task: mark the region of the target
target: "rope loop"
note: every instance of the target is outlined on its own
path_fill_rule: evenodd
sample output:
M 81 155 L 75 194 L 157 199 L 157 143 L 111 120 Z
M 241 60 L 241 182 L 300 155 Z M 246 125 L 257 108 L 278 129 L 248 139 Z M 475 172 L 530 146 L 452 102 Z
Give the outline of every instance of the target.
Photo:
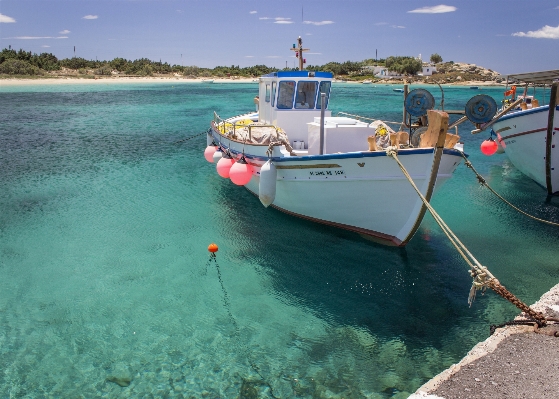
M 389 146 L 386 148 L 386 152 L 387 156 L 389 156 L 396 159 L 398 152 L 398 147 L 396 146 Z
M 490 282 L 495 279 L 489 276 L 488 269 L 484 266 L 476 268 L 472 267 L 470 271 L 470 274 L 473 279 L 468 299 L 468 304 L 470 307 L 475 299 L 477 291 L 481 290 L 483 295 L 488 287 L 490 289 Z

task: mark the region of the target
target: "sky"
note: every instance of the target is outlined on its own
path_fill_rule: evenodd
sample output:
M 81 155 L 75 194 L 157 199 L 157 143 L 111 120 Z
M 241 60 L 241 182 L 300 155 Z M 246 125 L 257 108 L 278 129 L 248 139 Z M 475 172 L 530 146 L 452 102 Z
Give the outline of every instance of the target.
M 427 61 L 432 53 L 440 54 L 444 61 L 472 63 L 504 74 L 559 69 L 559 0 L 469 0 L 465 1 L 437 0 L 137 0 L 0 0 L 0 48 L 52 53 L 59 58 L 69 58 L 75 55 L 87 59 L 110 60 L 120 57 L 132 60 L 142 58 L 182 65 L 195 65 L 200 67 L 265 65 L 280 68 L 297 65 L 292 46 L 301 35 L 304 47 L 311 49 L 304 55 L 310 65 L 320 65 L 330 62 L 358 61 L 391 56 L 420 56 Z

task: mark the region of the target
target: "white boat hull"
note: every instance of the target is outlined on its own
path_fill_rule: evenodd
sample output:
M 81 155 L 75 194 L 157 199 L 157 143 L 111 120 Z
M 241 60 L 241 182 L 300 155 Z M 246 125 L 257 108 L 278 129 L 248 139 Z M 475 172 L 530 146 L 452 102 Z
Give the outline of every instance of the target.
M 277 169 L 277 175 L 275 199 L 271 206 L 290 214 L 318 222 L 339 227 L 377 238 L 385 244 L 403 246 L 410 240 L 421 222 L 425 209 L 419 197 L 401 171 L 395 160 L 380 151 L 293 157 L 285 156 L 285 148 L 276 146 L 271 157 Z M 435 150 L 431 148 L 399 150 L 398 156 L 423 194 L 429 199 L 433 191 L 435 179 L 438 187 L 450 176 L 462 159 L 460 151 L 449 149 L 444 149 L 436 178 L 431 179 Z M 254 175 L 246 188 L 257 196 L 259 192 L 259 169 L 270 158 L 265 154 L 269 146 L 255 145 L 244 145 L 245 158 L 254 168 Z M 225 149 L 229 149 L 232 155 L 239 157 L 243 151 L 243 143 L 227 140 L 213 128 L 213 137 Z
M 493 129 L 497 135 L 500 143 L 513 165 L 526 175 L 542 186 L 547 188 L 546 165 L 546 143 L 549 106 L 543 106 L 533 109 L 515 112 L 502 118 L 493 125 Z M 559 107 L 556 106 L 551 146 L 550 171 L 550 192 L 554 193 L 559 191 L 559 111 Z

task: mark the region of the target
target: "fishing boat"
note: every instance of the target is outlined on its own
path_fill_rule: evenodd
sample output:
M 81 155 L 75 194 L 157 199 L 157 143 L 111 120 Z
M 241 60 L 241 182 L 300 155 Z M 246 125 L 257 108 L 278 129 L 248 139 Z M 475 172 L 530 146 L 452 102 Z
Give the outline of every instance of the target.
M 404 92 L 404 89 L 398 88 L 392 90 L 395 92 L 402 93 Z
M 409 133 L 400 130 L 400 123 L 371 119 L 341 112 L 333 116 L 329 106 L 332 83 L 332 73 L 303 70 L 301 62 L 299 71 L 281 71 L 262 76 L 259 83 L 259 110 L 255 113 L 247 113 L 224 119 L 215 113 L 207 136 L 206 160 L 217 163 L 216 168 L 219 175 L 247 188 L 266 207 L 270 206 L 291 215 L 360 233 L 388 245 L 403 246 L 411 239 L 422 221 L 426 208 L 389 151 L 394 151 L 425 198 L 430 200 L 434 190 L 450 177 L 462 158 L 461 152 L 453 148 L 459 136 L 447 133 L 448 114 L 428 109 L 432 101 L 423 101 L 422 93 L 414 97 L 410 91 L 407 112 L 415 116 L 428 114 L 429 124 L 417 147 L 410 145 Z M 299 37 L 299 55 L 304 51 Z
M 365 80 L 361 82 L 363 83 L 361 84 L 372 84 L 372 80 Z
M 492 128 L 497 137 L 499 142 L 513 165 L 523 173 L 545 188 L 549 194 L 559 193 L 559 119 L 557 101 L 557 89 L 559 77 L 559 70 L 507 75 L 507 83 L 512 80 L 524 85 L 524 93 L 516 98 L 516 86 L 506 91 L 504 103 L 512 109 L 505 115 L 498 118 L 491 122 Z M 551 84 L 551 87 L 548 104 L 540 104 L 534 95 L 528 95 L 529 87 L 533 87 L 534 91 L 538 88 L 545 90 L 545 84 Z M 544 92 L 543 98 L 547 98 Z
M 213 83 L 214 81 L 214 79 L 202 79 L 201 82 L 204 83 Z

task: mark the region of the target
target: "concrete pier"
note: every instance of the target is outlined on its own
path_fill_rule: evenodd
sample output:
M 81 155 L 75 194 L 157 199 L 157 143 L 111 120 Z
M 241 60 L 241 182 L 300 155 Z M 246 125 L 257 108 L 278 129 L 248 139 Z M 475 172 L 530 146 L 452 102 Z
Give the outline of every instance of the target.
M 409 399 L 451 399 L 466 398 L 470 399 L 485 398 L 502 398 L 513 399 L 517 398 L 558 397 L 559 393 L 559 337 L 546 335 L 559 330 L 559 323 L 549 322 L 548 326 L 535 333 L 532 326 L 509 326 L 497 329 L 495 333 L 484 341 L 478 344 L 459 362 L 433 378 L 417 390 Z M 531 307 L 549 317 L 559 318 L 559 283 L 545 294 Z M 524 315 L 520 314 L 516 319 L 524 319 Z

